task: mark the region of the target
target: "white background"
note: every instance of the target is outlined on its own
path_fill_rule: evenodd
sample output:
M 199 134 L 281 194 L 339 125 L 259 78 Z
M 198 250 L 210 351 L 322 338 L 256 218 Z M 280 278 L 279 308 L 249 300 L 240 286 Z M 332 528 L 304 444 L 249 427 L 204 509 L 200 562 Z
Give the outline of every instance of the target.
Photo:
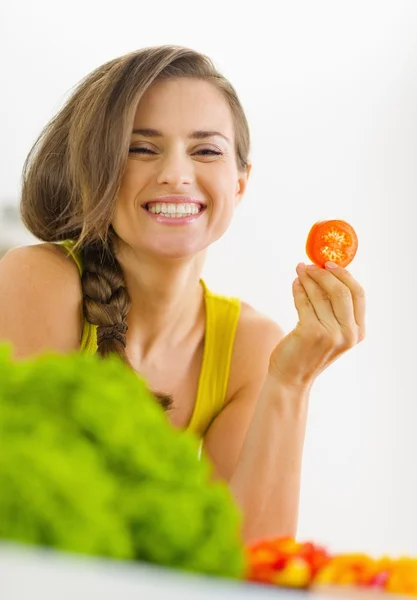
M 359 237 L 359 252 L 349 269 L 368 292 L 368 328 L 366 340 L 332 365 L 316 383 L 311 396 L 311 408 L 305 447 L 299 537 L 327 544 L 332 550 L 417 555 L 417 387 L 415 250 L 417 179 L 417 2 L 411 0 L 373 1 L 220 1 L 78 1 L 66 2 L 3 2 L 0 11 L 1 91 L 0 204 L 18 204 L 20 171 L 25 157 L 41 129 L 62 104 L 73 86 L 86 74 L 109 59 L 144 46 L 169 43 L 180 44 L 207 53 L 237 89 L 248 116 L 253 140 L 252 159 L 254 166 L 248 191 L 229 232 L 211 250 L 204 275 L 212 290 L 239 296 L 278 321 L 287 333 L 297 321 L 291 290 L 297 262 L 308 260 L 304 252 L 305 239 L 312 223 L 325 218 L 342 218 L 354 225 Z M 31 240 L 2 221 L 0 241 L 19 244 Z

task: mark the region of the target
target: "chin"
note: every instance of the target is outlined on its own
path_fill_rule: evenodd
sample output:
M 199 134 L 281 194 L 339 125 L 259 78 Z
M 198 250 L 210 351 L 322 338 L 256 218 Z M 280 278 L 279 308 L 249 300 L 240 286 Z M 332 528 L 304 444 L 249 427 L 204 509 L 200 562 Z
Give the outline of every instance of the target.
M 205 250 L 207 246 L 203 247 L 199 244 L 200 245 L 177 246 L 156 248 L 154 249 L 149 249 L 149 252 L 156 256 L 167 259 L 185 259 L 193 257 L 199 254 Z

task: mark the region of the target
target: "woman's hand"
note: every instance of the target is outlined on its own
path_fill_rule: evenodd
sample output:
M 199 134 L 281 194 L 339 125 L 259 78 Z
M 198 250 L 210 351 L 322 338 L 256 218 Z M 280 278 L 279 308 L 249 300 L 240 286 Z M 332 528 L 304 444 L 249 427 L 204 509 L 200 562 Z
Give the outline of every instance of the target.
M 294 330 L 284 337 L 271 354 L 269 369 L 269 374 L 286 386 L 302 391 L 309 390 L 312 384 L 320 373 L 345 352 L 365 338 L 365 294 L 363 289 L 346 269 L 336 266 L 332 269 L 327 262 L 325 269 L 312 265 L 305 266 L 301 262 L 297 267 L 298 278 L 293 282 L 293 294 L 299 320 Z

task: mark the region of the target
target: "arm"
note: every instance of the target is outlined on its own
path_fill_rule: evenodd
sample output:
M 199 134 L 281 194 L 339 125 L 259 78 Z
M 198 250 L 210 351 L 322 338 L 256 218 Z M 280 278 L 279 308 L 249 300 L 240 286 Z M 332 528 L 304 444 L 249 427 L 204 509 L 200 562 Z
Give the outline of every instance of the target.
M 48 350 L 66 353 L 79 348 L 81 327 L 81 291 L 79 274 L 74 263 L 66 258 L 60 250 L 46 244 L 34 245 L 36 246 L 19 247 L 9 251 L 0 262 L 0 342 L 11 342 L 15 358 L 23 358 L 38 354 Z
M 296 327 L 273 349 L 267 362 L 268 370 L 262 381 L 259 397 L 255 397 L 256 384 L 247 384 L 224 409 L 212 424 L 208 433 L 207 446 L 219 474 L 228 480 L 231 489 L 244 513 L 244 539 L 248 544 L 262 537 L 295 535 L 297 522 L 302 456 L 309 396 L 311 387 L 317 376 L 345 352 L 365 338 L 365 292 L 346 269 L 338 267 L 327 270 L 320 268 L 305 269 L 299 266 L 297 270 L 300 277 L 293 282 L 294 301 L 299 317 Z M 254 405 L 253 417 L 248 421 L 249 409 L 240 418 L 239 407 Z M 257 363 L 265 360 L 265 354 L 253 353 L 253 360 Z
M 231 490 L 246 517 L 244 524 L 243 536 L 249 543 L 265 537 L 273 537 L 296 536 L 301 479 L 302 457 L 308 408 L 307 405 L 308 395 L 284 388 L 274 377 L 267 376 L 262 387 L 253 418 L 249 428 L 235 469 L 229 482 Z
M 214 466 L 214 477 L 226 480 L 245 516 L 243 535 L 247 543 L 266 537 L 295 535 L 297 526 L 302 456 L 307 413 L 308 395 L 297 393 L 279 384 L 276 379 L 268 375 L 269 356 L 284 335 L 280 327 L 268 319 L 259 316 L 246 330 L 244 337 L 251 352 L 245 353 L 244 361 L 240 363 L 240 371 L 252 375 L 233 396 L 227 405 L 210 426 L 205 438 L 204 447 Z

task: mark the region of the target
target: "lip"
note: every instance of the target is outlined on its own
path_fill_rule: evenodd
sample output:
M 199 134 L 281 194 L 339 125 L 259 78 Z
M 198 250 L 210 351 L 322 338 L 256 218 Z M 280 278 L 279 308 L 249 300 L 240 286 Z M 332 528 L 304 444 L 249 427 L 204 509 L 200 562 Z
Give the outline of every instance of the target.
M 203 207 L 206 207 L 206 204 L 200 200 L 194 197 L 183 196 L 175 195 L 169 195 L 165 196 L 161 196 L 150 199 L 145 202 L 142 207 L 146 208 L 147 205 L 153 203 L 170 203 L 181 204 L 179 203 L 188 204 L 197 204 Z

